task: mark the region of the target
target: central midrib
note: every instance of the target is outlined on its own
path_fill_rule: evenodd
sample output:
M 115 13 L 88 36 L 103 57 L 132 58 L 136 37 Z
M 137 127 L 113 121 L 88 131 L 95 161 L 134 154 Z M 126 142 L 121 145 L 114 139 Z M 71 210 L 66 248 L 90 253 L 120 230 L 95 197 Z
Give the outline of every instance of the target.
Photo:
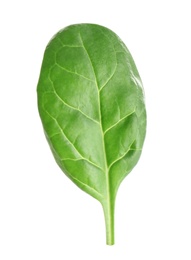
M 103 152 L 105 168 L 105 177 L 106 193 L 105 191 L 103 195 L 104 195 L 102 200 L 99 201 L 101 202 L 104 212 L 106 228 L 106 238 L 107 244 L 111 245 L 114 244 L 114 204 L 113 197 L 111 197 L 111 193 L 109 170 L 107 162 L 107 158 L 105 142 L 104 135 L 102 120 L 101 101 L 100 94 L 100 90 L 98 86 L 98 82 L 93 64 L 89 54 L 85 46 L 82 38 L 80 32 L 79 34 L 81 39 L 82 45 L 86 53 L 89 60 L 90 65 L 94 74 L 96 88 L 97 88 L 98 99 L 99 113 L 99 119 L 100 131 L 102 139 Z
M 101 106 L 100 97 L 100 92 L 98 84 L 98 82 L 95 71 L 92 61 L 88 52 L 84 44 L 84 42 L 82 38 L 80 31 L 79 34 L 82 43 L 82 47 L 83 47 L 86 53 L 89 60 L 90 65 L 92 69 L 94 75 L 95 81 L 98 97 L 98 102 L 100 125 L 100 130 L 102 138 L 103 151 L 104 157 L 105 170 L 106 180 L 106 198 L 107 207 L 110 208 L 110 202 L 111 204 L 110 197 L 110 191 L 109 176 L 107 160 L 107 157 L 105 145 L 104 133 L 103 129 L 102 118 Z

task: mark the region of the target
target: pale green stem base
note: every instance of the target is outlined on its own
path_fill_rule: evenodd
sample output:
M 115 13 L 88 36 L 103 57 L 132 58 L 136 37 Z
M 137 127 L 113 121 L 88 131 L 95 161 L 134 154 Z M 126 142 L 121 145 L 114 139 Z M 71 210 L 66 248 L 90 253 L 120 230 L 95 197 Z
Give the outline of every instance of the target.
M 109 205 L 107 204 L 102 204 L 105 218 L 106 235 L 106 244 L 109 245 L 114 245 L 115 241 L 114 234 L 114 202 L 112 202 L 110 201 Z

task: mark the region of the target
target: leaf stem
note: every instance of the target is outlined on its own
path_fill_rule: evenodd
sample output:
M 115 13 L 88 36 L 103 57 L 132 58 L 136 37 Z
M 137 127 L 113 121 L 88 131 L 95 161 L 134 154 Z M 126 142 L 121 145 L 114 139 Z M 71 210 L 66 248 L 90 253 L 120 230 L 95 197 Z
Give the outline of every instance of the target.
M 106 234 L 106 244 L 109 245 L 114 245 L 115 241 L 114 234 L 114 219 L 115 201 L 110 199 L 108 199 L 110 200 L 102 204 L 103 209 L 104 213 L 105 220 Z

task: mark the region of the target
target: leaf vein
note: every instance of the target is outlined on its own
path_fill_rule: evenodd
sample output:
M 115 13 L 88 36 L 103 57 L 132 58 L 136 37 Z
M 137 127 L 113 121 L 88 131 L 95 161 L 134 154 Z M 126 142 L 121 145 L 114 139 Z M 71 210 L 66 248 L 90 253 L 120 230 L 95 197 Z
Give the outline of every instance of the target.
M 113 47 L 114 52 L 115 54 L 115 58 L 116 62 L 115 67 L 112 74 L 108 79 L 103 85 L 100 89 L 99 91 L 101 91 L 108 83 L 112 78 L 114 75 L 117 69 L 117 64 L 118 66 L 117 60 L 116 51 L 113 43 L 110 38 L 109 38 L 107 34 L 105 34 L 105 33 L 100 27 L 99 29 L 103 35 L 107 38 Z
M 68 174 L 71 178 L 83 185 L 88 189 L 90 190 L 98 196 L 98 197 L 103 198 L 103 195 L 94 188 L 85 183 L 81 181 L 77 178 L 76 178 L 70 174 Z
M 76 48 L 82 48 L 82 46 L 80 45 L 72 45 L 64 44 L 60 38 L 58 36 L 57 38 L 60 42 L 62 46 L 63 47 Z
M 107 161 L 106 154 L 105 143 L 103 131 L 102 118 L 101 108 L 100 99 L 100 93 L 98 85 L 98 83 L 94 67 L 92 61 L 88 52 L 85 46 L 80 32 L 79 33 L 82 44 L 83 47 L 86 53 L 88 58 L 94 74 L 96 85 L 97 87 L 98 101 L 100 122 L 100 129 L 102 137 L 102 141 L 104 154 L 105 168 L 107 168 Z
M 100 94 L 98 83 L 98 82 L 95 71 L 92 61 L 88 52 L 85 46 L 80 32 L 79 33 L 81 40 L 83 46 L 88 58 L 93 71 L 96 83 L 97 88 L 98 100 L 99 115 L 100 119 L 100 129 L 102 140 L 103 151 L 104 157 L 105 171 L 106 182 L 107 198 L 108 206 L 110 203 L 110 189 L 108 169 L 107 157 L 105 143 L 104 135 L 103 130 L 102 118 Z
M 54 92 L 55 94 L 62 103 L 68 107 L 79 112 L 87 118 L 96 123 L 96 124 L 100 124 L 98 123 L 100 122 L 90 117 L 81 110 L 78 108 L 72 106 L 62 99 L 58 93 L 57 92 L 54 86 L 53 82 L 50 77 L 50 74 L 49 76 L 49 80 L 51 81 L 53 88 L 53 94 Z M 52 92 L 45 92 L 44 94 L 48 93 L 52 93 Z
M 88 58 L 93 71 L 94 76 L 97 88 L 98 92 L 99 91 L 97 78 L 96 75 L 94 67 L 89 54 L 85 46 L 80 32 L 79 33 L 82 44 L 82 48 L 83 47 L 86 53 Z
M 125 153 L 114 161 L 110 164 L 109 169 L 110 170 L 113 165 L 117 162 L 125 157 L 131 149 L 132 144 L 134 143 L 136 139 L 130 144 L 130 145 Z M 133 149 L 132 148 L 132 150 L 133 150 Z
M 117 69 L 117 65 L 119 64 L 116 63 L 114 70 L 112 74 L 104 84 L 99 90 L 100 91 L 107 85 L 114 75 Z
M 72 142 L 67 136 L 64 132 L 57 119 L 55 118 L 43 107 L 44 110 L 52 119 L 53 120 L 55 121 L 57 125 L 61 132 L 60 132 L 67 140 L 76 151 L 80 156 L 82 159 L 86 161 L 92 165 L 93 165 L 98 168 L 102 170 L 103 172 L 103 169 L 99 166 L 93 162 L 84 157 L 78 150 L 74 145 Z
M 102 168 L 93 162 L 84 157 L 80 154 L 81 158 L 74 159 L 72 158 L 67 158 L 61 159 L 61 161 L 72 160 L 73 161 L 77 161 L 84 160 L 91 164 L 97 168 L 98 168 L 102 171 L 104 171 Z
M 135 109 L 134 111 L 129 113 L 130 114 L 125 115 L 124 117 L 119 120 L 114 124 L 108 128 L 104 131 L 104 135 L 114 127 L 120 123 L 120 122 L 126 118 L 127 118 L 131 115 L 135 113 Z
M 65 71 L 69 73 L 74 74 L 80 77 L 82 77 L 82 78 L 92 82 L 95 82 L 93 80 L 88 78 L 83 75 L 73 71 L 71 71 L 67 69 L 62 66 L 56 61 L 55 64 L 60 68 Z

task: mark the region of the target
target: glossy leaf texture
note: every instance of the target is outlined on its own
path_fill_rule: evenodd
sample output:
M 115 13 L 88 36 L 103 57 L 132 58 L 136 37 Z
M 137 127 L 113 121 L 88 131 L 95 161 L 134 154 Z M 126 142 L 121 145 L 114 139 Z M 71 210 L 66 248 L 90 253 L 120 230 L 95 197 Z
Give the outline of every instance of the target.
M 106 224 L 107 244 L 114 244 L 114 209 L 116 193 L 121 182 L 137 163 L 141 153 L 146 131 L 146 114 L 143 90 L 141 80 L 132 57 L 126 46 L 115 33 L 105 27 L 93 24 L 79 24 L 66 27 L 55 35 L 48 44 L 45 51 L 37 89 L 38 95 L 38 107 L 45 134 L 56 161 L 65 174 L 80 188 L 101 202 L 104 211 Z

